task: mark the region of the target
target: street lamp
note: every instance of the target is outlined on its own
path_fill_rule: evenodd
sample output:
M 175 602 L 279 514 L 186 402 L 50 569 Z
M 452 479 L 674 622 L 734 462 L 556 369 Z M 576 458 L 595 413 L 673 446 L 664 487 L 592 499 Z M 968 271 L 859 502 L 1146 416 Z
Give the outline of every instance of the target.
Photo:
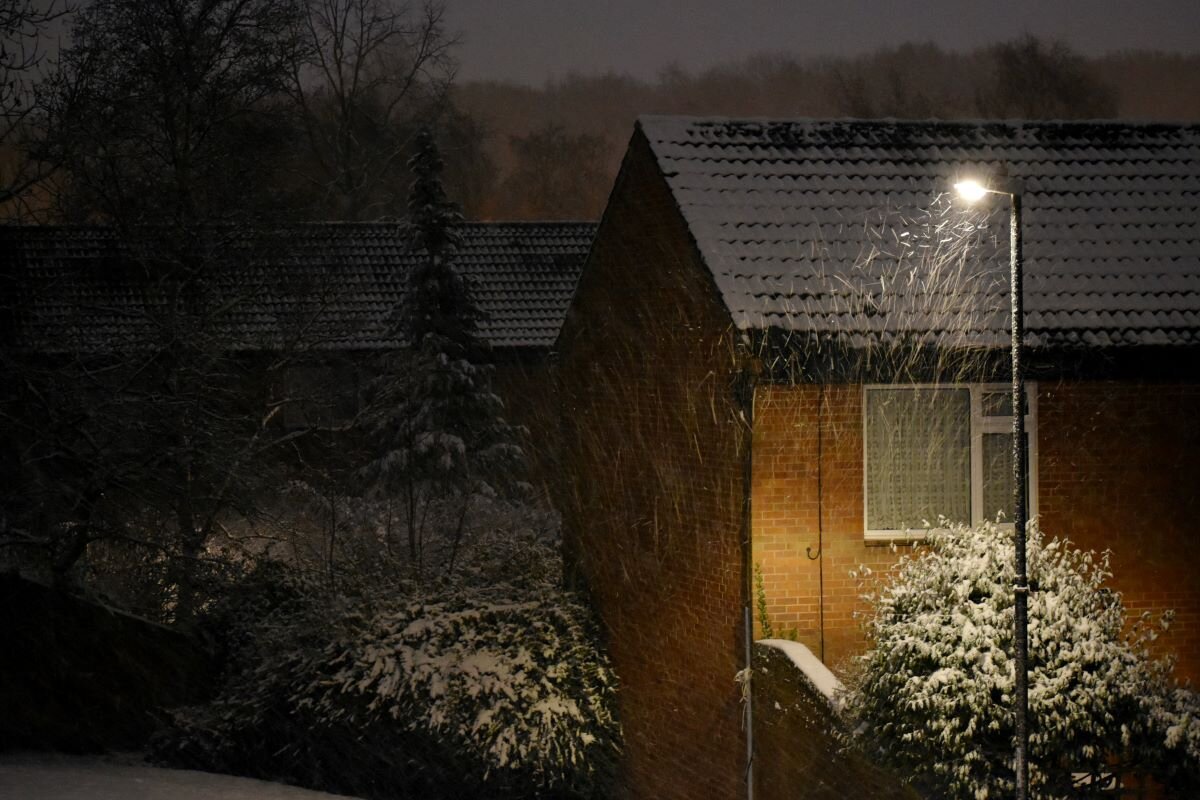
M 1025 410 L 1021 351 L 1023 331 L 1022 183 L 1009 179 L 992 180 L 989 185 L 977 180 L 968 179 L 955 183 L 954 188 L 965 201 L 975 203 L 990 194 L 1006 195 L 1010 203 L 1010 265 L 1013 476 L 1014 480 L 1015 604 L 1016 737 L 1015 756 L 1017 800 L 1027 800 L 1029 787 L 1028 668 L 1028 582 L 1026 548 L 1026 472 L 1024 416 Z

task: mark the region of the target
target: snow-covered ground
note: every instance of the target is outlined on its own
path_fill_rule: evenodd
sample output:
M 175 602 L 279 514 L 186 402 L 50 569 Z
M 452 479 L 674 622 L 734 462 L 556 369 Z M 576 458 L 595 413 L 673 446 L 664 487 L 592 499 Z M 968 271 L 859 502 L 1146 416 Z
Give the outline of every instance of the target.
M 158 768 L 144 765 L 130 759 L 32 754 L 0 754 L 0 797 L 4 800 L 333 800 L 337 796 L 258 780 L 184 770 Z

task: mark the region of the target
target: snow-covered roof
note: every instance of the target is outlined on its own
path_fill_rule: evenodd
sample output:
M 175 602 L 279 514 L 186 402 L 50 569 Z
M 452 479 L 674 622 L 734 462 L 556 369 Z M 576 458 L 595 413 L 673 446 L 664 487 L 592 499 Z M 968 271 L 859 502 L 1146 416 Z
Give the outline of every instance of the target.
M 229 241 L 229 231 L 215 231 L 230 264 L 205 277 L 206 308 L 223 308 L 215 333 L 235 347 L 250 349 L 272 348 L 295 339 L 317 349 L 348 350 L 394 347 L 399 343 L 387 335 L 389 315 L 402 299 L 407 273 L 423 254 L 411 246 L 402 223 L 312 223 L 255 233 L 250 242 Z M 0 283 L 8 297 L 0 302 L 0 311 L 11 313 L 12 334 L 23 344 L 52 351 L 106 349 L 136 342 L 152 330 L 151 317 L 165 308 L 166 299 L 154 291 L 153 266 L 140 263 L 132 244 L 120 241 L 114 231 L 106 227 L 0 226 Z M 548 348 L 557 336 L 597 226 L 589 222 L 532 222 L 528 223 L 463 223 L 456 264 L 468 279 L 484 314 L 480 334 L 497 348 Z M 244 259 L 228 258 L 228 253 L 251 252 Z
M 992 122 L 788 121 L 646 116 L 638 122 L 737 327 L 746 330 L 774 329 L 836 338 L 854 347 L 899 340 L 938 344 L 1002 345 L 1008 338 L 1008 203 L 1001 195 L 977 210 L 951 198 L 951 183 L 960 177 L 1008 175 L 1023 182 L 1026 325 L 1030 344 L 1058 346 L 1200 345 L 1200 126 L 1095 122 Z

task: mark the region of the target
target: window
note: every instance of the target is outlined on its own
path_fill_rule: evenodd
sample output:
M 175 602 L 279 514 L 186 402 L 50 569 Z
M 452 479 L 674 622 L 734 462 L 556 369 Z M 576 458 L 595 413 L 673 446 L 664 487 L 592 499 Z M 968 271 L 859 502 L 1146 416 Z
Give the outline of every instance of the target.
M 978 523 L 1003 513 L 1005 519 L 1012 519 L 1011 389 L 1004 385 L 881 385 L 864 387 L 863 408 L 864 457 L 864 514 L 867 539 L 895 539 L 921 535 L 927 523 L 935 524 L 941 516 L 954 521 Z M 1031 517 L 1036 511 L 1036 385 L 1026 383 L 1027 510 Z

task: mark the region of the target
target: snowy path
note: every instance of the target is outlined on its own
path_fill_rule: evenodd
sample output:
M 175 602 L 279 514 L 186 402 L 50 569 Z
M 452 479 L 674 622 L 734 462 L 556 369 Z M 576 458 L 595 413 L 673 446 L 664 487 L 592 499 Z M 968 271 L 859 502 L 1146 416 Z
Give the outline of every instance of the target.
M 0 759 L 0 800 L 335 800 L 338 796 L 257 780 L 191 771 L 166 769 L 134 764 L 124 764 L 98 757 L 78 757 L 37 754 L 1 754 Z

